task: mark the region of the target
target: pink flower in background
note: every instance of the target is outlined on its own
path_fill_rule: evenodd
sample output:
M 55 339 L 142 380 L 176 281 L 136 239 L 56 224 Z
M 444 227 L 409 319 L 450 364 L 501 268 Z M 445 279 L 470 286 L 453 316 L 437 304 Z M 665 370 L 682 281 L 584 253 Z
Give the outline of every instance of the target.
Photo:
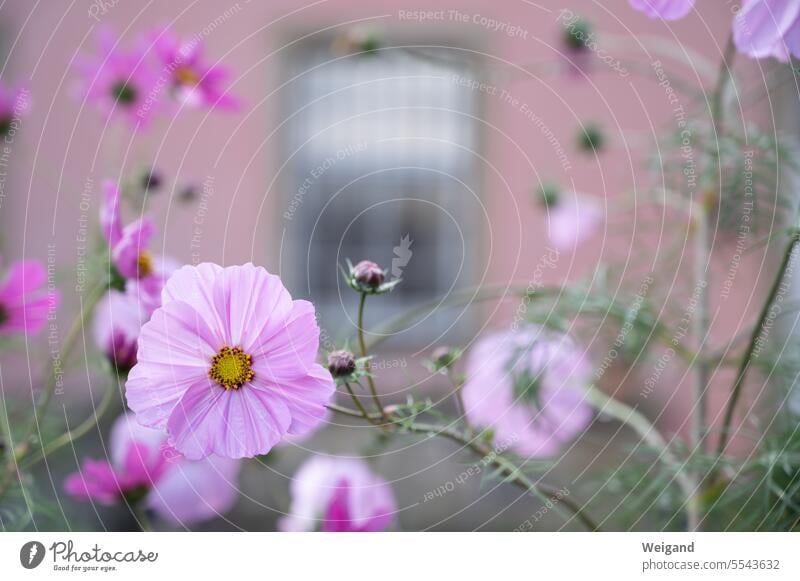
M 800 3 L 796 0 L 746 0 L 742 7 L 736 15 L 733 22 L 733 36 L 737 49 L 741 52 L 753 58 L 774 57 L 784 62 L 788 62 L 790 55 L 800 58 Z
M 31 335 L 38 333 L 46 323 L 49 311 L 57 308 L 60 296 L 57 290 L 49 290 L 45 287 L 47 276 L 45 268 L 40 262 L 33 260 L 24 260 L 13 263 L 8 270 L 0 283 L 0 335 L 6 335 L 16 333 Z
M 104 504 L 113 504 L 124 499 L 131 503 L 142 502 L 145 508 L 153 510 L 164 520 L 187 524 L 208 519 L 228 511 L 236 501 L 239 461 L 213 457 L 194 462 L 183 459 L 166 445 L 166 436 L 163 432 L 143 427 L 128 413 L 118 418 L 112 428 L 109 441 L 109 461 L 85 459 L 80 472 L 73 473 L 66 478 L 64 488 L 67 493 L 80 498 L 90 498 Z
M 12 85 L 11 87 L 0 81 L 0 136 L 5 136 L 11 131 L 14 120 L 27 113 L 29 106 L 29 100 L 26 92 L 20 87 Z
M 110 28 L 104 27 L 97 32 L 98 53 L 93 56 L 82 55 L 77 62 L 77 70 L 81 76 L 80 85 L 82 96 L 89 102 L 96 104 L 105 115 L 123 115 L 134 128 L 143 128 L 158 109 L 157 88 L 158 77 L 152 62 L 147 58 L 148 44 L 144 39 L 138 40 L 134 49 L 125 50 L 119 46 L 120 41 Z
M 156 53 L 165 71 L 171 78 L 171 89 L 173 94 L 182 105 L 192 108 L 203 106 L 227 110 L 236 110 L 239 106 L 238 100 L 224 89 L 224 83 L 230 75 L 229 70 L 223 66 L 204 61 L 203 45 L 198 36 L 183 44 L 172 30 L 163 30 L 154 34 Z
M 581 242 L 596 232 L 603 219 L 603 209 L 593 197 L 576 194 L 570 197 L 561 198 L 555 203 L 548 206 L 548 236 L 551 244 L 558 250 L 572 250 Z
M 385 530 L 391 522 L 396 511 L 396 503 L 390 486 L 383 478 L 372 472 L 364 460 L 313 456 L 299 468 L 290 485 L 291 499 L 290 513 L 279 521 L 279 529 L 285 531 L 362 532 L 375 532 Z
M 185 266 L 170 277 L 162 294 L 162 305 L 142 328 L 136 365 L 130 372 L 126 387 L 127 402 L 143 425 L 167 429 L 170 444 L 187 457 L 195 459 L 214 454 L 231 458 L 250 457 L 266 453 L 287 434 L 301 435 L 315 428 L 326 415 L 325 405 L 334 394 L 334 382 L 329 372 L 315 362 L 320 334 L 311 302 L 292 299 L 278 277 L 252 264 L 224 268 L 204 262 L 198 266 Z
M 94 313 L 93 328 L 93 335 L 95 343 L 99 350 L 106 355 L 119 371 L 125 372 L 131 369 L 136 363 L 137 342 L 142 326 L 149 316 L 145 307 L 135 294 L 126 289 L 126 291 L 110 290 L 97 306 Z
M 148 248 L 156 227 L 148 217 L 142 217 L 122 228 L 121 222 L 121 191 L 112 180 L 105 180 L 102 186 L 103 197 L 100 214 L 101 229 L 108 244 L 112 263 L 118 274 L 128 281 L 136 281 L 141 295 L 140 299 L 151 304 L 153 311 L 159 302 L 158 298 L 166 280 L 176 267 L 175 261 L 165 257 L 154 259 Z
M 116 420 L 110 434 L 109 461 L 103 460 L 84 459 L 81 472 L 69 475 L 65 481 L 64 487 L 67 492 L 78 497 L 92 498 L 102 503 L 111 504 L 119 500 L 122 496 L 145 491 L 165 472 L 169 465 L 164 448 L 165 438 L 161 432 L 138 426 L 127 413 Z
M 554 333 L 541 327 L 531 325 L 521 329 L 495 333 L 479 340 L 470 352 L 466 368 L 466 383 L 462 389 L 467 415 L 474 424 L 494 428 L 497 446 L 510 447 L 521 455 L 532 457 L 550 456 L 558 452 L 562 446 L 586 428 L 592 418 L 592 410 L 585 400 L 583 390 L 591 381 L 591 369 L 582 351 L 568 336 Z
M 630 5 L 634 8 L 645 13 L 652 18 L 661 18 L 664 20 L 676 20 L 684 17 L 691 11 L 695 4 L 695 0 L 629 0 Z

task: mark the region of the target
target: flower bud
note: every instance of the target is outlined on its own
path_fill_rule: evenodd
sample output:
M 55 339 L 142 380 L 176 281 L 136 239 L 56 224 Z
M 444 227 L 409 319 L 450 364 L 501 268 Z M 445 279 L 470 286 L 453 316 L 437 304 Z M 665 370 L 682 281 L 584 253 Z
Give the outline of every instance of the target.
M 456 361 L 456 352 L 448 346 L 439 346 L 432 353 L 432 360 L 434 364 L 442 368 L 451 366 Z
M 460 349 L 454 348 L 447 346 L 440 346 L 433 350 L 430 360 L 426 364 L 429 369 L 434 372 L 443 372 L 452 368 L 464 352 Z
M 357 285 L 373 290 L 381 286 L 385 279 L 385 273 L 375 262 L 364 260 L 354 266 L 351 273 L 353 279 Z
M 158 190 L 163 184 L 163 177 L 157 168 L 152 168 L 143 172 L 141 179 L 141 184 L 143 191 L 148 192 Z
M 596 153 L 601 151 L 604 145 L 605 139 L 602 129 L 597 123 L 587 122 L 578 132 L 577 142 L 580 149 L 588 153 Z
M 563 41 L 567 48 L 572 51 L 578 53 L 583 52 L 587 50 L 587 45 L 592 33 L 590 23 L 585 18 L 576 15 L 567 22 L 564 27 Z
M 558 204 L 561 194 L 559 187 L 555 183 L 545 182 L 538 187 L 536 194 L 537 201 L 545 208 L 550 208 L 554 207 Z
M 356 368 L 356 363 L 355 356 L 351 352 L 344 350 L 332 351 L 328 356 L 328 369 L 334 378 L 339 377 L 348 376 L 355 372 Z

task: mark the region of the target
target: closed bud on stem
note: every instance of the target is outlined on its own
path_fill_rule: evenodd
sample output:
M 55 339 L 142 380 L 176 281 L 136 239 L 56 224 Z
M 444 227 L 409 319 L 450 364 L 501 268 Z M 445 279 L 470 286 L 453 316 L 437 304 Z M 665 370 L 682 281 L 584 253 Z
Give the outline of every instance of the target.
M 462 350 L 446 346 L 441 346 L 436 348 L 435 348 L 431 354 L 430 367 L 433 371 L 439 371 L 446 370 L 452 367 L 462 354 Z
M 159 189 L 163 184 L 163 178 L 160 171 L 155 168 L 150 168 L 143 173 L 141 179 L 141 185 L 143 190 L 147 192 L 151 192 Z
M 345 350 L 332 351 L 328 356 L 328 369 L 333 377 L 341 377 L 350 375 L 354 373 L 356 369 L 356 360 L 354 354 Z
M 385 281 L 385 272 L 375 263 L 368 260 L 363 260 L 354 266 L 352 270 L 352 277 L 355 283 L 362 287 L 374 290 L 378 288 Z

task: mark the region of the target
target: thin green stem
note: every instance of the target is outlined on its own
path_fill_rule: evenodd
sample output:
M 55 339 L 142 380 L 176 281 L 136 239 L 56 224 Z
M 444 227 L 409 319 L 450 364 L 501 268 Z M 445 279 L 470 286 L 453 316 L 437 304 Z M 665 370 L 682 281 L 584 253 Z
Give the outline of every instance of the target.
M 459 409 L 459 413 L 461 414 L 463 423 L 471 434 L 473 430 L 466 411 L 467 409 L 464 400 L 462 390 L 462 383 L 455 377 L 451 366 L 447 366 L 446 373 L 454 389 Z
M 358 310 L 357 323 L 357 330 L 359 343 L 362 357 L 367 357 L 368 353 L 364 336 L 364 313 L 367 293 L 361 293 Z M 367 377 L 370 392 L 374 402 L 381 414 L 385 416 L 385 412 L 376 388 L 374 380 L 370 372 Z
M 374 419 L 380 419 L 381 416 L 374 414 L 367 414 L 366 416 L 359 410 L 357 410 L 336 404 L 329 403 L 325 406 L 330 410 L 337 413 L 348 416 L 362 419 L 366 419 L 370 421 Z
M 742 389 L 754 355 L 766 323 L 770 315 L 771 307 L 780 291 L 783 280 L 790 266 L 795 249 L 800 239 L 800 232 L 795 231 L 791 236 L 785 248 L 782 260 L 752 332 L 746 349 L 741 361 L 731 390 L 731 394 L 727 402 L 722 426 L 717 446 L 717 456 L 721 456 L 725 452 L 729 439 L 734 412 L 741 395 Z
M 465 433 L 451 426 L 445 426 L 420 423 L 403 424 L 403 428 L 411 432 L 429 434 L 449 439 L 467 447 L 496 467 L 507 477 L 508 481 L 520 488 L 546 501 L 551 501 L 558 491 L 542 483 L 534 483 L 517 467 L 509 460 L 496 452 L 487 443 L 471 433 Z M 586 514 L 584 510 L 570 499 L 562 497 L 558 500 L 582 523 L 590 530 L 595 531 L 599 530 L 598 525 Z M 379 421 L 385 418 L 380 415 L 366 413 L 334 404 L 328 404 L 328 409 L 347 416 L 361 418 L 373 424 L 375 419 Z M 389 424 L 383 424 L 388 428 Z
M 721 171 L 721 142 L 724 129 L 724 97 L 727 86 L 732 77 L 731 69 L 736 53 L 736 47 L 730 34 L 720 62 L 715 86 L 711 94 L 709 103 L 711 120 L 718 146 L 714 152 L 717 163 L 708 167 L 709 180 L 712 185 L 702 193 L 703 199 L 695 200 L 698 211 L 695 222 L 694 283 L 697 302 L 692 327 L 699 359 L 694 364 L 693 409 L 691 419 L 690 443 L 693 450 L 700 453 L 704 452 L 707 429 L 707 393 L 710 382 L 710 366 L 706 354 L 711 321 L 711 308 L 709 290 L 710 282 L 710 266 L 713 241 L 712 206 L 711 202 L 721 199 L 719 175 Z M 702 509 L 698 495 L 692 494 L 687 498 L 688 530 L 698 530 L 702 521 Z M 705 477 L 699 468 L 692 476 L 694 489 L 699 488 Z
M 444 426 L 420 423 L 413 423 L 405 427 L 410 431 L 417 433 L 431 434 L 449 439 L 467 447 L 498 469 L 506 477 L 507 481 L 545 501 L 551 501 L 558 491 L 540 482 L 535 483 L 507 458 L 496 452 L 489 444 L 475 436 L 470 435 L 448 426 Z M 599 527 L 583 508 L 568 497 L 562 497 L 558 500 L 587 528 L 592 531 L 600 531 Z
M 47 374 L 47 380 L 44 391 L 36 405 L 31 423 L 20 441 L 24 442 L 30 439 L 34 432 L 39 430 L 42 419 L 51 400 L 54 395 L 59 371 L 57 365 L 64 365 L 78 343 L 79 339 L 83 337 L 85 327 L 89 321 L 95 307 L 108 288 L 108 281 L 103 281 L 92 289 L 85 299 L 81 299 L 80 312 L 65 336 L 58 362 L 53 360 Z
M 678 458 L 673 454 L 665 440 L 657 429 L 641 412 L 605 393 L 593 386 L 586 388 L 587 400 L 599 413 L 609 416 L 629 427 L 641 437 L 643 441 L 659 451 L 659 459 L 676 472 L 676 479 L 683 493 L 689 498 L 694 495 L 695 486 L 691 478 Z
M 371 421 L 369 412 L 368 412 L 359 399 L 348 382 L 344 382 L 345 387 L 354 403 L 358 409 L 359 413 L 362 417 Z
M 93 413 L 74 429 L 69 430 L 57 437 L 49 443 L 38 450 L 25 459 L 22 465 L 23 470 L 31 467 L 41 460 L 64 446 L 71 444 L 82 437 L 98 424 L 99 420 L 105 415 L 114 399 L 115 391 L 110 385 L 99 404 L 93 411 Z

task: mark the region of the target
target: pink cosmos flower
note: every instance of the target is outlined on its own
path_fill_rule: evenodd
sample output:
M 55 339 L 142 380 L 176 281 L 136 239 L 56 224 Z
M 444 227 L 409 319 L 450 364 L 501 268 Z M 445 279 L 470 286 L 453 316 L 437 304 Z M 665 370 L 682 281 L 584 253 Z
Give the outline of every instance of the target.
M 231 458 L 250 457 L 266 453 L 287 434 L 300 435 L 316 427 L 326 415 L 325 405 L 334 394 L 334 382 L 329 372 L 314 361 L 318 352 L 319 332 L 313 306 L 307 301 L 293 300 L 277 276 L 251 264 L 223 268 L 210 262 L 195 266 L 184 266 L 169 278 L 162 294 L 162 304 L 143 327 L 140 335 L 136 366 L 130 372 L 126 387 L 127 404 L 137 415 L 137 420 L 147 426 L 166 429 L 171 444 L 188 458 L 195 459 L 214 454 Z
M 629 0 L 630 5 L 634 8 L 645 13 L 652 18 L 660 18 L 664 20 L 676 20 L 684 17 L 691 11 L 695 4 L 695 0 Z
M 93 328 L 93 335 L 95 343 L 99 350 L 106 355 L 119 371 L 127 372 L 135 365 L 138 339 L 142 326 L 149 316 L 144 306 L 134 292 L 127 291 L 110 290 L 97 306 L 94 313 Z
M 27 113 L 29 106 L 29 100 L 25 91 L 20 86 L 8 86 L 0 81 L 0 136 L 4 136 L 8 134 L 17 118 Z
M 796 0 L 746 0 L 733 20 L 733 36 L 737 49 L 741 52 L 753 58 L 774 57 L 786 63 L 790 56 L 800 57 L 800 3 Z
M 164 30 L 154 34 L 156 53 L 165 71 L 170 75 L 172 93 L 182 105 L 191 108 L 206 106 L 226 110 L 236 110 L 239 106 L 239 101 L 222 87 L 230 74 L 228 69 L 221 65 L 205 62 L 203 58 L 203 45 L 199 37 L 183 43 L 172 30 Z
M 320 530 L 324 532 L 375 532 L 385 530 L 391 522 L 396 511 L 396 503 L 390 486 L 384 479 L 371 471 L 365 462 L 359 459 L 351 459 L 314 456 L 300 467 L 290 485 L 291 497 L 290 513 L 279 521 L 279 529 L 290 532 Z
M 593 197 L 575 194 L 571 197 L 559 199 L 556 203 L 548 206 L 548 236 L 551 244 L 558 250 L 572 250 L 581 242 L 595 233 L 603 220 L 603 209 Z
M 158 77 L 152 62 L 147 59 L 148 42 L 140 38 L 133 49 L 125 50 L 119 46 L 120 41 L 109 27 L 102 27 L 97 34 L 98 53 L 94 56 L 83 55 L 77 62 L 77 70 L 81 76 L 80 87 L 82 96 L 88 101 L 96 104 L 105 115 L 123 115 L 135 129 L 144 127 L 158 110 L 157 89 Z
M 162 518 L 180 524 L 189 524 L 208 519 L 228 511 L 236 501 L 239 461 L 214 456 L 200 461 L 187 461 L 166 445 L 166 436 L 163 432 L 143 427 L 135 421 L 132 414 L 126 412 L 116 420 L 111 430 L 109 442 L 109 461 L 87 459 L 83 461 L 81 471 L 69 475 L 64 482 L 64 491 L 78 498 L 90 498 L 104 504 L 113 504 L 123 499 L 131 503 L 142 502 L 145 508 L 152 510 Z
M 46 282 L 46 269 L 40 262 L 33 260 L 23 260 L 12 263 L 0 284 L 0 335 L 6 335 L 16 333 L 23 333 L 27 335 L 33 335 L 39 332 L 46 323 L 49 309 L 55 310 L 59 304 L 60 294 L 56 289 L 50 290 L 43 288 Z
M 591 382 L 591 369 L 582 351 L 568 336 L 556 334 L 538 326 L 531 325 L 521 329 L 495 333 L 480 340 L 471 350 L 466 367 L 466 382 L 462 390 L 467 415 L 475 425 L 493 427 L 497 444 L 512 448 L 521 455 L 531 457 L 549 456 L 558 452 L 564 444 L 581 432 L 591 420 L 592 411 L 584 397 L 583 388 Z
M 118 274 L 127 280 L 137 282 L 141 300 L 148 302 L 152 305 L 151 312 L 158 305 L 160 293 L 166 279 L 176 268 L 175 262 L 165 256 L 155 260 L 147 248 L 155 232 L 155 226 L 148 217 L 142 217 L 124 227 L 121 226 L 120 191 L 117 185 L 111 180 L 105 180 L 102 186 L 103 198 L 100 214 L 101 229 L 108 244 L 112 262 Z

